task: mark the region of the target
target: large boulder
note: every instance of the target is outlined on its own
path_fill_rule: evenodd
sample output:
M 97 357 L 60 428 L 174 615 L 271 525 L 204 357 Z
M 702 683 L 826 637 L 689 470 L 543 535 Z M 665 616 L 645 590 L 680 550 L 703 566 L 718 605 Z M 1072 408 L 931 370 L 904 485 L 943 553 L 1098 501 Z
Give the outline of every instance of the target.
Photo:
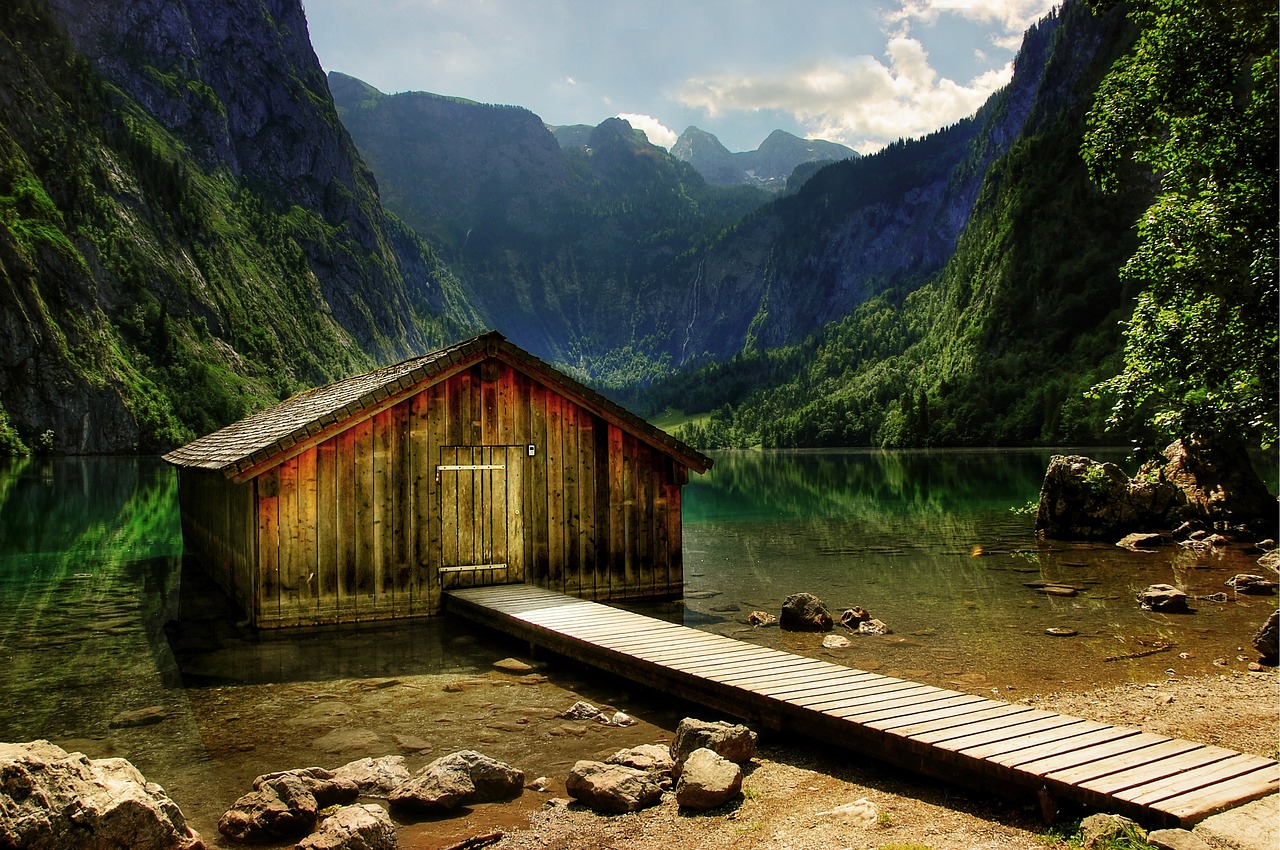
M 685 717 L 677 727 L 675 738 L 670 747 L 672 757 L 678 765 L 682 765 L 692 752 L 703 748 L 710 749 L 722 757 L 739 765 L 753 758 L 756 752 L 757 735 L 745 726 L 721 721 L 704 721 Z
M 663 789 L 655 775 L 647 771 L 623 765 L 586 760 L 575 763 L 566 780 L 566 789 L 569 795 L 597 812 L 608 813 L 622 813 L 633 812 L 656 805 L 660 802 Z
M 256 791 L 275 786 L 285 779 L 296 780 L 314 797 L 319 808 L 352 802 L 360 795 L 360 789 L 354 781 L 339 775 L 336 771 L 318 767 L 308 767 L 266 774 L 256 777 L 252 786 Z
M 354 784 L 358 790 L 358 796 L 369 797 L 386 798 L 399 786 L 410 779 L 411 775 L 405 764 L 404 756 L 388 755 L 376 759 L 368 757 L 351 762 L 334 770 L 335 778 Z
M 305 838 L 296 845 L 296 850 L 395 850 L 399 844 L 395 825 L 382 807 L 375 804 L 364 804 L 341 807 L 322 821 L 318 830 Z
M 1046 537 L 1072 539 L 1119 539 L 1134 532 L 1171 527 L 1182 517 L 1187 504 L 1186 496 L 1170 481 L 1130 478 L 1114 464 L 1098 462 L 1086 457 L 1054 455 L 1051 459 L 1040 493 L 1035 530 Z
M 219 820 L 218 828 L 220 833 L 232 840 L 251 843 L 263 843 L 295 838 L 308 834 L 315 826 L 320 805 L 303 778 L 291 772 L 260 777 L 255 782 L 255 790 L 238 798 Z
M 617 764 L 645 771 L 655 776 L 660 783 L 669 782 L 674 778 L 675 763 L 668 746 L 648 744 L 636 747 L 620 750 L 605 759 L 605 764 Z
M 742 770 L 739 765 L 706 748 L 701 748 L 692 752 L 684 762 L 676 788 L 676 799 L 680 807 L 697 810 L 713 809 L 724 804 L 741 794 Z
M 1142 609 L 1155 612 L 1170 613 L 1186 613 L 1190 611 L 1188 603 L 1188 595 L 1183 591 L 1171 585 L 1162 583 L 1150 585 L 1137 596 Z
M 1264 661 L 1271 664 L 1276 664 L 1280 659 L 1280 611 L 1273 610 L 1269 617 L 1252 637 L 1251 644 L 1257 650 Z
M 521 795 L 524 784 L 524 772 L 471 750 L 465 750 L 436 759 L 391 792 L 388 798 L 393 807 L 435 813 L 452 810 L 466 805 L 512 799 Z
M 1236 528 L 1244 527 L 1271 535 L 1277 526 L 1277 503 L 1255 471 L 1243 446 L 1222 442 L 1187 439 L 1172 442 L 1164 451 L 1162 461 L 1145 464 L 1132 480 L 1116 466 L 1079 456 L 1053 456 L 1041 490 L 1035 530 L 1047 537 L 1073 539 L 1117 539 L 1133 532 L 1173 528 L 1184 522 Z
M 787 597 L 784 601 L 779 622 L 781 628 L 793 631 L 829 631 L 833 625 L 833 617 L 823 601 L 811 593 L 797 593 Z
M 129 761 L 120 758 L 91 760 L 81 753 L 70 753 L 43 739 L 27 743 L 0 743 L 0 847 L 15 847 L 30 850 L 59 850 L 73 847 L 79 850 L 115 850 L 124 846 L 136 850 L 192 850 L 205 847 L 198 834 L 188 827 L 180 809 L 155 783 L 149 783 Z

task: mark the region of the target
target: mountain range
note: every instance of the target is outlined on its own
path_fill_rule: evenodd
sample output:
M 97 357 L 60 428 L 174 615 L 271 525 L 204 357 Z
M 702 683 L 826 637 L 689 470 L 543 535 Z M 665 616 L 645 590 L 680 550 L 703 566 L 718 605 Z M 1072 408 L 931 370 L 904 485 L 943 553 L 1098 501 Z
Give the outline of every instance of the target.
M 969 119 L 865 157 L 776 133 L 757 151 L 730 155 L 711 135 L 690 127 L 670 153 L 618 118 L 591 128 L 551 128 L 530 111 L 423 93 L 384 94 L 354 78 L 322 72 L 309 43 L 300 0 L 217 0 L 195 5 L 142 0 L 121 13 L 85 0 L 13 0 L 0 11 L 0 450 L 70 452 L 151 451 L 209 430 L 300 389 L 439 345 L 485 326 L 636 405 L 715 413 L 718 427 L 766 444 L 914 444 L 1051 440 L 1101 424 L 1094 410 L 1054 423 L 1049 407 L 1116 359 L 1129 294 L 1115 283 L 1142 197 L 1100 195 L 1088 182 L 1077 154 L 1085 110 L 1100 77 L 1133 37 L 1117 13 L 1096 17 L 1072 0 L 1028 31 L 1011 82 Z M 960 396 L 1000 388 L 1000 404 L 964 407 Z M 1000 432 L 971 425 L 983 417 L 1011 426 Z

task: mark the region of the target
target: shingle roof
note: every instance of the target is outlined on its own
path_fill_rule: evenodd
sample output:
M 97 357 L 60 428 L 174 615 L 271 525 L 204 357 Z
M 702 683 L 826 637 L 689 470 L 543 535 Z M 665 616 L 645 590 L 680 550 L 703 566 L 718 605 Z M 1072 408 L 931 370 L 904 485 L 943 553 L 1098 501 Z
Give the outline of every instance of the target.
M 384 405 L 388 399 L 405 396 L 486 356 L 495 356 L 590 409 L 699 473 L 709 468 L 712 460 L 509 342 L 495 330 L 430 353 L 303 392 L 165 454 L 164 459 L 179 467 L 217 470 L 232 478 L 253 468 L 269 469 L 274 458 L 284 460 L 295 446 L 328 438 L 361 420 L 366 412 Z

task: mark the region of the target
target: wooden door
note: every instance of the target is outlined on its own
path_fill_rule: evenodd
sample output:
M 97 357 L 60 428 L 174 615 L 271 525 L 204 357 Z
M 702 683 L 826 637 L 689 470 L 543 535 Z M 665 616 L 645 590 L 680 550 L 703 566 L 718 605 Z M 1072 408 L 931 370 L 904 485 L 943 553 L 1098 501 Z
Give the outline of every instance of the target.
M 441 497 L 441 583 L 443 589 L 522 582 L 524 578 L 524 559 L 522 501 L 524 446 L 443 446 L 437 472 Z

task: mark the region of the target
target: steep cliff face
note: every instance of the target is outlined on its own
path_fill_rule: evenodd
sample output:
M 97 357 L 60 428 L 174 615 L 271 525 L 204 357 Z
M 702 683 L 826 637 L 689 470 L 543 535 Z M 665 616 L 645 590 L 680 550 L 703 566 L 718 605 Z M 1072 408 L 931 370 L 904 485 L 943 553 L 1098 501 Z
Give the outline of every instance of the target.
M 0 10 L 0 302 L 3 370 L 0 375 L 0 443 L 64 452 L 155 450 L 226 422 L 295 389 L 445 342 L 473 327 L 476 320 L 447 270 L 408 228 L 381 209 L 373 180 L 339 121 L 308 39 L 301 4 L 293 0 L 176 3 L 160 1 L 15 0 Z

